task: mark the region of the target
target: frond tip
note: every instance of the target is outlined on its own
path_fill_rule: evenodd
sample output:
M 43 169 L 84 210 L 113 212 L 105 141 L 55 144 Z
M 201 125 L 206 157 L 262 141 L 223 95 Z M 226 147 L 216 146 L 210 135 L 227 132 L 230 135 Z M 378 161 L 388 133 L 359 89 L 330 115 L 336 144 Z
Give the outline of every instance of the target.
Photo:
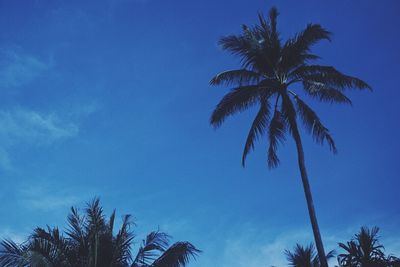
M 328 130 L 321 122 L 319 118 L 315 112 L 297 96 L 296 97 L 297 109 L 299 114 L 303 121 L 303 123 L 306 128 L 312 135 L 314 139 L 317 143 L 322 144 L 326 141 L 329 145 L 330 148 L 333 153 L 338 153 L 333 139 Z
M 225 85 L 229 86 L 233 84 L 236 85 L 236 84 L 245 85 L 251 85 L 252 83 L 256 83 L 261 79 L 262 75 L 256 72 L 247 70 L 245 69 L 241 69 L 237 70 L 231 70 L 220 73 L 214 77 L 210 80 L 210 85 Z
M 264 133 L 267 126 L 268 126 L 269 112 L 269 106 L 267 102 L 262 102 L 261 106 L 253 122 L 247 137 L 242 157 L 242 166 L 245 167 L 245 164 L 246 158 L 250 150 L 254 149 L 254 141 L 260 137 Z
M 234 114 L 234 113 L 242 111 L 255 104 L 258 98 L 260 91 L 257 86 L 242 86 L 233 89 L 230 93 L 226 94 L 216 107 L 211 116 L 210 123 L 217 129 L 224 121 L 228 117 Z
M 201 251 L 188 242 L 177 242 L 164 252 L 151 266 L 154 267 L 185 267 L 191 258 L 195 258 Z
M 283 143 L 285 139 L 285 127 L 282 116 L 281 112 L 277 110 L 276 110 L 271 121 L 269 128 L 269 139 L 268 160 L 268 165 L 270 169 L 277 167 L 279 164 L 279 159 L 277 155 L 277 151 L 278 145 L 279 143 Z
M 170 236 L 164 233 L 158 231 L 154 231 L 147 235 L 147 236 L 139 250 L 135 259 L 134 264 L 141 266 L 147 266 L 158 257 L 159 253 L 164 252 L 168 247 L 169 240 Z

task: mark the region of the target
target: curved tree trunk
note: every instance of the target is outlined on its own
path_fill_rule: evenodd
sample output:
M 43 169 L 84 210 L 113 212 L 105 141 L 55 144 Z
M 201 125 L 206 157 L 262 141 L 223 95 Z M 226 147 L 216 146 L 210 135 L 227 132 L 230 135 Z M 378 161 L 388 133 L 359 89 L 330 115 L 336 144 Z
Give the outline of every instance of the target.
M 322 241 L 316 216 L 315 210 L 312 197 L 311 190 L 305 165 L 304 153 L 300 135 L 297 128 L 294 126 L 293 132 L 293 136 L 295 140 L 296 145 L 298 154 L 298 162 L 305 195 L 307 203 L 310 218 L 313 232 L 316 246 L 321 267 L 328 267 L 327 260 L 326 258 Z

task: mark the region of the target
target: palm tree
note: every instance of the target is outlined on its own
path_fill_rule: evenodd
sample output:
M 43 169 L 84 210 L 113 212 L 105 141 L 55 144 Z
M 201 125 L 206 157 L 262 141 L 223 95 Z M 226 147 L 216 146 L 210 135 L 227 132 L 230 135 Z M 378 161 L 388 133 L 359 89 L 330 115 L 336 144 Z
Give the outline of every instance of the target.
M 134 236 L 132 229 L 133 224 L 129 214 L 123 217 L 122 224 L 118 232 L 114 235 L 115 209 L 107 221 L 100 205 L 99 199 L 94 199 L 86 208 L 85 215 L 81 216 L 76 208 L 71 208 L 71 212 L 68 217 L 68 229 L 64 235 L 56 228 L 47 227 L 47 229 L 37 228 L 24 244 L 18 244 L 10 240 L 2 240 L 0 254 L 0 267 L 7 267 L 81 267 L 184 267 L 190 259 L 195 257 L 200 251 L 188 242 L 178 242 L 169 246 L 170 236 L 159 231 L 150 232 L 142 243 L 137 252 L 135 257 L 133 257 L 131 248 Z
M 388 267 L 400 267 L 400 258 L 396 257 L 392 255 L 390 255 L 387 257 L 387 261 Z
M 351 267 L 368 267 L 393 266 L 388 264 L 395 264 L 397 258 L 392 256 L 387 259 L 384 254 L 384 247 L 380 245 L 378 240 L 379 236 L 378 237 L 379 228 L 374 226 L 371 230 L 366 227 L 362 227 L 359 233 L 355 234 L 354 238 L 346 243 L 339 243 L 340 247 L 345 250 L 345 253 L 340 254 L 338 257 L 338 261 L 340 266 Z
M 311 64 L 319 57 L 311 52 L 312 46 L 323 39 L 330 40 L 331 33 L 326 30 L 318 24 L 308 24 L 305 29 L 283 43 L 280 38 L 277 28 L 277 22 L 278 12 L 276 8 L 272 8 L 269 13 L 269 18 L 265 19 L 263 15 L 259 13 L 259 24 L 252 27 L 244 25 L 242 33 L 238 35 L 232 35 L 221 38 L 219 42 L 223 49 L 228 51 L 232 54 L 240 57 L 242 65 L 240 69 L 224 71 L 211 79 L 210 84 L 232 86 L 232 91 L 225 95 L 216 107 L 211 116 L 210 122 L 216 129 L 230 116 L 258 104 L 259 110 L 250 128 L 244 148 L 242 159 L 243 167 L 248 154 L 254 147 L 255 140 L 262 136 L 266 135 L 269 141 L 268 156 L 268 167 L 273 168 L 279 166 L 279 160 L 276 153 L 279 144 L 284 142 L 286 133 L 289 133 L 296 143 L 299 167 L 318 254 L 321 260 L 321 267 L 327 267 L 323 245 L 317 221 L 309 182 L 305 165 L 304 152 L 298 125 L 297 117 L 300 117 L 305 127 L 311 134 L 316 142 L 321 144 L 327 142 L 331 150 L 335 153 L 336 147 L 333 139 L 328 129 L 324 126 L 316 113 L 303 99 L 296 91 L 300 86 L 307 96 L 323 102 L 351 104 L 351 100 L 342 92 L 347 88 L 370 89 L 369 85 L 357 78 L 346 75 L 340 72 L 333 67 Z
M 320 261 L 317 255 L 316 254 L 313 244 L 311 244 L 308 246 L 304 247 L 298 244 L 295 245 L 293 252 L 286 250 L 285 249 L 285 253 L 290 266 L 297 267 L 319 267 L 321 266 Z M 334 257 L 335 253 L 332 249 L 326 256 L 327 260 L 328 260 Z

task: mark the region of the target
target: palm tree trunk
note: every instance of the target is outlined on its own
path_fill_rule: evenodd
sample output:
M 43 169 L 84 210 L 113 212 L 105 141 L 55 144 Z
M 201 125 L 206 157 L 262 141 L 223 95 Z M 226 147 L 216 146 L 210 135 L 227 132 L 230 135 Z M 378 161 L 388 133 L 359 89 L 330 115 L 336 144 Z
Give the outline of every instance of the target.
M 300 135 L 298 131 L 297 127 L 294 127 L 293 132 L 293 136 L 295 140 L 296 145 L 298 154 L 298 162 L 305 195 L 307 203 L 310 218 L 313 232 L 316 246 L 321 267 L 328 267 L 323 245 L 316 216 L 315 210 L 312 197 L 311 190 L 305 165 L 304 153 Z

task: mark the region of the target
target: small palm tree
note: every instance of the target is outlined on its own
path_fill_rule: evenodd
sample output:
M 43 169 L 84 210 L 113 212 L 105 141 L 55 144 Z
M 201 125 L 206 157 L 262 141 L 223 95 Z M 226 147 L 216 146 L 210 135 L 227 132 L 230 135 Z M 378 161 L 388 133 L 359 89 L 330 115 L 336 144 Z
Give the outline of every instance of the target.
M 392 255 L 390 255 L 387 257 L 387 261 L 388 267 L 400 267 L 400 258 L 396 257 Z
M 308 246 L 304 247 L 298 244 L 295 245 L 293 252 L 286 250 L 285 249 L 285 253 L 290 266 L 297 267 L 319 267 L 321 266 L 320 261 L 318 255 L 317 255 L 314 247 L 312 243 Z M 327 260 L 332 259 L 335 255 L 335 253 L 332 249 L 326 256 Z
M 169 246 L 170 237 L 166 234 L 158 231 L 151 232 L 142 243 L 134 258 L 131 249 L 134 235 L 131 229 L 133 225 L 128 214 L 123 217 L 122 224 L 118 232 L 114 235 L 115 210 L 107 221 L 98 198 L 87 205 L 85 215 L 81 216 L 75 208 L 71 208 L 71 212 L 68 217 L 68 223 L 69 227 L 64 236 L 57 228 L 37 228 L 24 244 L 17 244 L 11 240 L 5 240 L 1 241 L 0 262 L 0 267 L 102 267 L 183 267 L 189 262 L 190 258 L 194 258 L 200 251 L 188 242 L 178 242 Z
M 396 257 L 389 257 L 387 260 L 384 253 L 384 247 L 379 244 L 378 236 L 379 228 L 374 226 L 371 230 L 366 227 L 362 227 L 359 233 L 355 234 L 354 238 L 346 243 L 339 243 L 340 247 L 345 250 L 345 253 L 340 254 L 338 257 L 338 261 L 340 265 L 346 267 L 368 267 L 391 266 L 387 263 L 396 263 Z
M 228 117 L 236 113 L 241 112 L 255 105 L 259 106 L 258 112 L 251 125 L 244 147 L 242 162 L 244 167 L 248 153 L 254 148 L 254 143 L 257 138 L 266 136 L 269 140 L 268 157 L 268 167 L 273 168 L 279 165 L 277 150 L 279 144 L 284 142 L 287 133 L 295 140 L 297 150 L 299 167 L 318 254 L 321 260 L 321 266 L 327 267 L 323 245 L 318 225 L 304 158 L 304 151 L 299 130 L 298 116 L 317 143 L 327 142 L 332 151 L 336 153 L 336 147 L 330 132 L 323 124 L 317 114 L 303 99 L 297 89 L 303 88 L 302 92 L 307 96 L 322 102 L 351 104 L 351 100 L 342 92 L 347 88 L 370 89 L 369 85 L 360 79 L 343 74 L 331 66 L 318 65 L 310 63 L 320 57 L 310 52 L 312 46 L 323 39 L 330 40 L 331 34 L 318 24 L 308 24 L 304 30 L 283 43 L 280 38 L 277 28 L 277 22 L 278 12 L 276 8 L 272 8 L 269 13 L 269 19 L 259 14 L 259 24 L 252 27 L 244 25 L 242 33 L 238 35 L 232 35 L 221 38 L 219 42 L 222 48 L 241 58 L 242 65 L 240 69 L 224 71 L 211 79 L 210 84 L 232 86 L 232 91 L 225 95 L 213 111 L 210 122 L 215 128 L 219 127 Z

